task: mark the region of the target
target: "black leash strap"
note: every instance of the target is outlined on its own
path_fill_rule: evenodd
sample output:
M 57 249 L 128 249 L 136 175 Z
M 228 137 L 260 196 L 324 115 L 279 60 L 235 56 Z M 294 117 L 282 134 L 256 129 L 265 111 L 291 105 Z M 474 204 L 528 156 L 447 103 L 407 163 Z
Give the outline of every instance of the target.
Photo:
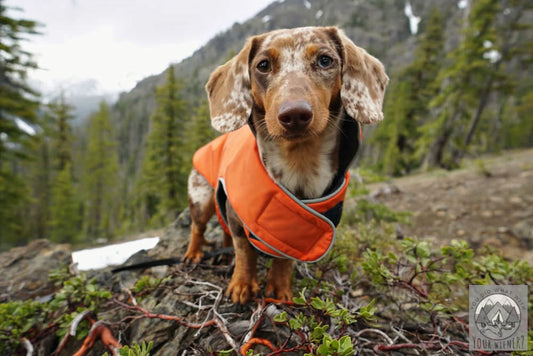
M 112 273 L 116 273 L 124 271 L 151 268 L 151 267 L 177 264 L 182 263 L 183 259 L 178 257 L 170 258 L 154 260 L 151 260 L 130 265 L 118 267 L 111 270 Z M 226 247 L 218 250 L 204 253 L 204 257 L 201 259 L 204 260 L 209 259 L 223 254 L 227 254 L 235 252 L 233 247 Z

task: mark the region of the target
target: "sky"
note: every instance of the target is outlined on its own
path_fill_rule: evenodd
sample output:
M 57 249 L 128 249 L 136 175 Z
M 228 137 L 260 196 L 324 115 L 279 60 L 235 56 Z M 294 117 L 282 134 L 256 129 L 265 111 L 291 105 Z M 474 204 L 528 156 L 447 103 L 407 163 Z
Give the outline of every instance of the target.
M 272 0 L 84 0 L 4 0 L 4 5 L 23 9 L 19 11 L 11 9 L 8 16 L 35 20 L 43 24 L 40 36 L 31 36 L 28 42 L 24 42 L 23 48 L 31 52 L 41 69 L 29 73 L 29 81 L 43 93 L 60 90 L 75 90 L 76 84 L 89 94 L 116 93 L 132 89 L 138 81 L 150 75 L 160 73 L 171 63 L 176 63 L 189 56 L 215 35 L 229 28 L 236 22 L 243 22 L 267 6 Z

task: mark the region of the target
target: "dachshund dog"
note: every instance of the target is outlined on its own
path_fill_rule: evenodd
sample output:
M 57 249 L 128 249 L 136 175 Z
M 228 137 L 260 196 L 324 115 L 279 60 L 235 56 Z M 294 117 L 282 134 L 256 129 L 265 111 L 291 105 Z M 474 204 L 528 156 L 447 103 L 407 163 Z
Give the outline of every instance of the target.
M 244 128 L 254 134 L 259 159 L 271 180 L 296 199 L 312 201 L 329 193 L 342 164 L 341 178 L 345 174 L 355 152 L 348 157 L 348 165 L 340 162 L 345 146 L 342 141 L 358 141 L 361 124 L 377 123 L 383 119 L 382 103 L 388 79 L 383 66 L 378 60 L 356 45 L 340 30 L 334 27 L 305 27 L 279 30 L 251 37 L 237 55 L 213 72 L 206 86 L 209 100 L 212 126 L 219 131 L 226 133 Z M 202 246 L 207 243 L 204 237 L 207 222 L 216 211 L 224 210 L 227 227 L 224 238 L 224 246 L 235 246 L 235 268 L 226 293 L 234 303 L 245 303 L 259 292 L 256 263 L 257 251 L 246 233 L 248 226 L 227 199 L 217 206 L 217 185 L 194 168 L 189 176 L 188 193 L 191 216 L 191 239 L 185 257 L 186 262 L 197 263 L 203 258 Z M 265 295 L 285 301 L 292 299 L 291 278 L 295 258 L 274 258 L 266 279 Z M 356 126 L 355 133 L 342 131 L 344 126 Z M 247 180 L 247 171 L 231 173 L 244 175 L 243 182 Z M 248 162 L 240 162 L 239 166 L 246 168 Z M 240 159 L 238 152 L 233 159 Z

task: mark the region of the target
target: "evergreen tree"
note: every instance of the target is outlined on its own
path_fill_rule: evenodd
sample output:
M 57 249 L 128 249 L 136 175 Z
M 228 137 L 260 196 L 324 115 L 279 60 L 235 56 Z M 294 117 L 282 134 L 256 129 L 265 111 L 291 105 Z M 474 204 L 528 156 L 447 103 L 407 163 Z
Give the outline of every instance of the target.
M 118 164 L 116 140 L 110 121 L 110 112 L 106 102 L 101 102 L 98 112 L 92 115 L 90 119 L 88 141 L 85 159 L 85 166 L 83 180 L 85 208 L 84 229 L 87 236 L 91 238 L 104 236 L 108 237 L 113 235 L 117 223 L 116 219 L 118 206 L 116 199 L 118 195 L 116 187 L 117 181 Z
M 441 90 L 431 104 L 436 114 L 434 119 L 421 128 L 422 135 L 419 141 L 419 147 L 426 150 L 425 166 L 439 166 L 450 168 L 457 166 L 464 153 L 473 141 L 475 132 L 492 95 L 497 91 L 505 95 L 511 94 L 513 89 L 502 64 L 510 60 L 516 52 L 514 36 L 523 28 L 518 23 L 526 7 L 531 7 L 527 1 L 521 0 L 506 2 L 499 0 L 476 0 L 472 2 L 468 18 L 463 29 L 461 43 L 447 58 L 449 64 L 440 71 L 439 78 Z
M 476 0 L 471 7 L 467 22 L 463 30 L 463 39 L 458 47 L 450 53 L 448 60 L 450 64 L 441 71 L 439 78 L 442 88 L 440 94 L 432 101 L 432 106 L 436 108 L 437 115 L 435 120 L 425 125 L 422 129 L 421 147 L 429 147 L 425 162 L 426 166 L 444 166 L 449 167 L 453 165 L 451 152 L 458 149 L 461 144 L 460 139 L 465 132 L 467 122 L 471 117 L 471 109 L 483 89 L 481 82 L 491 72 L 490 59 L 486 57 L 487 49 L 487 44 L 495 42 L 495 22 L 496 16 L 500 10 L 499 0 Z
M 510 324 L 512 328 L 515 324 L 516 323 L 520 322 L 520 318 L 515 308 L 516 307 L 511 307 L 511 309 L 509 313 L 509 315 L 506 321 L 506 324 Z
M 76 194 L 72 180 L 70 163 L 67 162 L 56 178 L 52 187 L 51 201 L 50 206 L 50 218 L 49 222 L 50 232 L 50 239 L 55 242 L 74 242 L 80 231 L 80 221 L 79 204 L 76 198 Z
M 33 202 L 31 205 L 30 221 L 31 227 L 31 235 L 37 238 L 47 238 L 50 202 L 52 173 L 50 146 L 50 128 L 45 117 L 41 125 L 41 129 L 36 135 L 37 142 L 36 153 L 36 157 L 31 167 L 31 178 L 32 198 Z
M 54 168 L 58 171 L 62 171 L 68 163 L 72 163 L 72 135 L 70 122 L 74 117 L 73 112 L 74 108 L 66 102 L 63 92 L 58 98 L 47 105 L 47 121 L 50 122 L 52 134 L 52 141 L 51 143 L 53 151 L 54 161 Z
M 405 174 L 409 170 L 412 157 L 408 141 L 416 134 L 416 129 L 410 128 L 414 118 L 408 116 L 408 112 L 412 105 L 409 96 L 409 82 L 396 82 L 390 87 L 385 106 L 385 116 L 387 119 L 376 131 L 375 135 L 372 137 L 372 141 L 377 143 L 385 150 L 378 160 L 378 170 L 388 174 L 397 175 Z
M 416 143 L 420 136 L 418 129 L 427 119 L 429 112 L 428 106 L 431 99 L 437 92 L 438 88 L 435 84 L 435 80 L 442 62 L 444 47 L 444 24 L 443 17 L 436 8 L 432 13 L 425 27 L 425 31 L 421 33 L 418 46 L 415 52 L 413 62 L 407 67 L 393 80 L 388 92 L 384 108 L 386 120 L 377 129 L 373 140 L 385 149 L 383 157 L 379 157 L 378 166 L 385 173 L 397 175 L 407 173 L 418 166 L 420 160 L 416 155 Z
M 29 199 L 29 190 L 21 174 L 21 165 L 29 158 L 28 151 L 35 144 L 35 139 L 28 131 L 23 129 L 23 124 L 38 125 L 36 111 L 38 107 L 37 94 L 26 84 L 26 74 L 29 69 L 36 68 L 36 64 L 32 60 L 31 54 L 24 50 L 21 43 L 27 36 L 37 34 L 35 21 L 20 19 L 14 19 L 7 16 L 7 6 L 0 0 L 0 247 L 14 242 L 23 243 L 26 236 L 22 236 L 24 228 L 26 224 L 24 220 L 27 212 Z
M 182 85 L 174 75 L 174 69 L 171 65 L 166 72 L 166 83 L 156 89 L 156 102 L 157 106 L 151 118 L 151 129 L 148 136 L 142 172 L 141 185 L 142 198 L 146 214 L 151 218 L 161 218 L 163 222 L 175 216 L 186 205 L 186 189 L 187 171 L 184 161 L 186 109 L 186 104 L 181 95 Z
M 48 129 L 43 132 L 48 133 L 48 140 L 50 141 L 52 162 L 48 168 L 51 178 L 51 188 L 49 203 L 49 221 L 48 225 L 49 235 L 52 240 L 56 242 L 73 242 L 80 231 L 80 221 L 81 221 L 78 198 L 74 187 L 72 163 L 72 135 L 70 122 L 74 117 L 72 113 L 73 107 L 67 104 L 63 92 L 58 98 L 47 105 L 47 112 L 45 115 L 45 121 Z M 45 201 L 40 204 L 44 209 Z
M 468 131 L 464 137 L 463 148 L 455 151 L 454 156 L 455 159 L 461 158 L 466 148 L 470 145 L 474 138 L 475 131 L 479 124 L 483 113 L 489 102 L 492 92 L 496 91 L 501 94 L 506 98 L 514 93 L 516 89 L 503 67 L 506 63 L 524 60 L 526 66 L 530 65 L 532 61 L 531 50 L 533 43 L 530 31 L 533 27 L 527 20 L 523 24 L 521 21 L 525 14 L 529 11 L 533 10 L 533 2 L 526 0 L 515 0 L 511 1 L 502 1 L 501 6 L 503 10 L 503 14 L 500 13 L 495 20 L 495 43 L 487 41 L 482 44 L 491 52 L 485 52 L 484 57 L 490 59 L 491 65 L 491 70 L 484 80 L 475 112 L 468 126 Z M 497 127 L 489 131 L 499 131 L 501 124 L 501 119 L 498 116 L 494 121 Z M 522 46 L 516 45 L 523 32 L 527 38 L 522 40 Z M 525 68 L 525 73 L 530 73 L 529 68 Z M 530 83 L 530 77 L 526 81 Z M 499 108 L 501 113 L 503 108 Z
M 188 155 L 187 155 L 185 164 L 190 168 L 192 165 L 192 156 L 197 149 L 206 144 L 216 137 L 216 132 L 212 127 L 210 123 L 210 115 L 208 102 L 205 99 L 195 108 L 194 113 L 189 122 L 186 141 Z

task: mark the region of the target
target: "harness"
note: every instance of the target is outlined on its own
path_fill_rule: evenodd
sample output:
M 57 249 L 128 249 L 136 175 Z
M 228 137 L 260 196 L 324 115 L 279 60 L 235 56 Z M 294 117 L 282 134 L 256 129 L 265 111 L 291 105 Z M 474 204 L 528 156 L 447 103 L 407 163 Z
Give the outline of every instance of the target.
M 220 136 L 198 150 L 193 157 L 193 165 L 206 179 L 216 191 L 216 205 L 217 215 L 224 230 L 229 233 L 227 222 L 226 202 L 228 201 L 243 223 L 246 236 L 251 244 L 260 251 L 273 257 L 288 258 L 299 261 L 310 262 L 318 261 L 329 252 L 335 239 L 335 229 L 341 218 L 344 198 L 350 177 L 348 169 L 358 149 L 361 130 L 356 121 L 348 117 L 341 122 L 341 135 L 339 151 L 339 168 L 332 183 L 323 197 L 317 199 L 301 200 L 296 197 L 284 187 L 275 182 L 268 174 L 260 158 L 252 124 L 244 126 L 239 129 Z

